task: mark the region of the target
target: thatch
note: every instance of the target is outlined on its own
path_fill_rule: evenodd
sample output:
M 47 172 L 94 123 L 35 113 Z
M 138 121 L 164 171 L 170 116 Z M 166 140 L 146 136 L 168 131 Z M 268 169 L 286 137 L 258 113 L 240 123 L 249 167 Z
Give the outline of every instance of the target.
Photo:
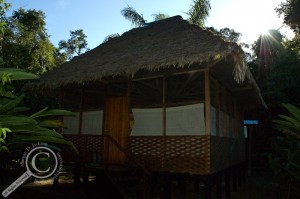
M 243 81 L 246 67 L 243 62 L 243 54 L 241 49 L 234 43 L 226 42 L 218 36 L 213 35 L 210 31 L 204 30 L 197 26 L 190 24 L 179 16 L 151 23 L 141 28 L 135 28 L 125 33 L 120 37 L 111 39 L 86 53 L 74 58 L 70 61 L 53 70 L 48 72 L 41 77 L 39 85 L 43 87 L 48 87 L 53 88 L 69 84 L 82 82 L 99 80 L 105 76 L 130 74 L 131 75 L 142 69 L 152 71 L 172 66 L 177 67 L 187 67 L 193 64 L 206 62 L 211 59 L 221 59 L 230 54 L 234 55 L 237 60 L 236 64 L 235 75 L 238 82 Z
M 197 65 L 202 65 L 205 67 L 210 67 L 212 63 L 216 63 L 229 57 L 235 62 L 228 69 L 231 77 L 233 76 L 237 83 L 241 83 L 246 79 L 252 84 L 252 76 L 247 76 L 248 70 L 244 60 L 244 54 L 241 48 L 235 43 L 225 41 L 220 37 L 215 35 L 211 32 L 203 29 L 184 20 L 180 16 L 176 16 L 163 20 L 150 23 L 142 27 L 133 29 L 116 38 L 111 39 L 95 48 L 65 63 L 59 67 L 42 75 L 39 82 L 35 84 L 35 87 L 41 90 L 55 89 L 64 86 L 75 84 L 82 84 L 88 82 L 96 82 L 106 77 L 118 76 L 133 77 L 137 72 L 142 70 L 151 72 L 169 68 L 188 68 Z

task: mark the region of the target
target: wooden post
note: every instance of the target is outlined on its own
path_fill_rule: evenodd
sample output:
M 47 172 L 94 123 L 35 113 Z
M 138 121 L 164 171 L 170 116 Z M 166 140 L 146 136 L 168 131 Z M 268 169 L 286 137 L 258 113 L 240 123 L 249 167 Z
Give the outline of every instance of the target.
M 62 89 L 60 89 L 59 103 L 59 107 L 60 109 L 64 109 L 65 94 L 65 91 Z M 59 119 L 59 121 L 63 122 L 64 121 L 64 117 L 62 116 L 60 116 Z M 60 130 L 63 132 L 62 127 Z
M 205 130 L 205 134 L 207 135 L 210 135 L 210 87 L 209 83 L 210 85 L 209 76 L 209 70 L 206 70 L 205 73 L 205 128 L 206 126 Z
M 162 168 L 164 167 L 166 156 L 166 91 L 167 93 L 166 88 L 167 90 L 166 85 L 167 87 L 166 82 L 166 78 L 167 77 L 163 76 L 162 81 L 163 81 L 162 98 L 163 117 L 163 131 L 162 148 L 162 157 L 161 164 Z
M 163 80 L 163 90 L 162 94 L 163 92 L 162 100 L 163 116 L 163 136 L 166 136 L 166 78 L 164 75 Z
M 232 167 L 232 189 L 235 193 L 237 190 L 237 166 L 233 166 L 235 167 Z
M 220 102 L 219 87 L 219 83 L 216 79 L 215 82 L 215 92 L 216 108 L 216 135 L 219 136 L 220 136 L 220 114 L 219 116 L 220 112 Z
M 231 193 L 230 178 L 230 174 L 231 176 L 230 172 L 230 168 L 229 168 L 225 170 L 225 194 L 227 198 L 230 198 Z
M 226 88 L 224 87 L 222 87 L 222 101 L 224 110 L 223 113 L 223 136 L 227 136 L 227 114 L 226 116 L 227 110 L 226 95 Z
M 212 177 L 209 175 L 208 175 L 204 177 L 204 192 L 205 196 L 203 197 L 206 199 L 211 199 L 212 197 Z
M 228 110 L 229 115 L 228 113 L 229 117 L 229 131 L 231 131 L 227 133 L 231 136 L 229 137 L 232 138 L 233 136 L 233 127 L 232 122 L 233 112 L 233 108 L 232 103 L 233 105 L 232 99 L 233 99 L 230 93 L 229 92 L 228 99 L 228 106 L 229 112 Z
M 164 199 L 171 199 L 171 185 L 172 181 L 171 176 L 167 175 L 165 176 L 164 177 L 165 182 L 164 189 Z
M 82 86 L 81 94 L 80 105 L 79 109 L 80 107 L 79 114 L 79 124 L 78 131 L 78 135 L 81 135 L 82 133 L 82 123 L 83 109 L 84 101 L 84 97 L 85 91 L 84 93 L 84 89 Z
M 237 138 L 238 138 L 238 133 L 239 127 L 238 129 L 239 125 L 239 119 L 238 114 L 237 101 L 238 100 L 234 99 L 234 106 L 235 118 L 235 122 L 234 137 Z
M 222 199 L 222 174 L 223 176 L 222 172 L 220 172 L 216 174 L 216 198 L 218 199 Z

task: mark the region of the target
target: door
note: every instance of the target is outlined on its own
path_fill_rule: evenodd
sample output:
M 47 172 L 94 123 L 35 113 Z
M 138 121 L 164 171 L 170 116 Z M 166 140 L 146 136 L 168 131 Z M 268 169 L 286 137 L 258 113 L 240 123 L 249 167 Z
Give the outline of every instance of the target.
M 129 135 L 129 115 L 128 98 L 125 94 L 124 96 L 112 96 L 106 97 L 105 104 L 105 110 L 104 117 L 105 115 L 104 132 L 112 137 L 115 141 L 119 143 L 121 147 L 125 148 L 126 143 Z M 108 164 L 125 164 L 125 154 L 115 145 L 110 141 L 106 143 L 108 143 L 108 147 L 106 148 L 108 156 L 106 159 Z

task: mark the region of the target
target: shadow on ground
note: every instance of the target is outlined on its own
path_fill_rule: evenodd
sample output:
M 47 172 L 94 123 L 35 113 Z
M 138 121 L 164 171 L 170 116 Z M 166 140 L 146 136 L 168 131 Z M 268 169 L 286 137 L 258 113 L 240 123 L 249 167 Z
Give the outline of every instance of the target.
M 108 194 L 97 182 L 91 178 L 87 190 L 82 185 L 77 188 L 74 187 L 73 184 L 72 176 L 64 176 L 60 178 L 60 182 L 58 186 L 54 187 L 52 184 L 52 180 L 28 182 L 17 189 L 11 195 L 6 198 L 11 199 L 22 199 L 24 198 L 33 199 L 90 199 L 99 198 L 104 199 L 109 198 L 116 199 L 116 196 Z M 272 178 L 270 176 L 262 175 L 256 175 L 248 178 L 246 183 L 239 187 L 238 188 L 237 192 L 232 192 L 230 199 L 281 199 L 286 198 L 280 195 L 280 189 L 277 188 L 276 184 L 272 182 Z M 188 199 L 202 199 L 204 194 L 202 189 L 199 193 L 193 192 L 191 187 L 188 184 L 187 189 L 188 190 L 184 198 L 178 191 L 175 184 L 173 187 L 172 198 L 177 199 L 181 198 Z M 0 179 L 1 185 L 0 183 L 1 192 L 11 183 L 4 179 Z M 161 195 L 151 196 L 151 198 L 163 198 L 163 194 Z M 216 198 L 214 192 L 212 198 Z M 224 194 L 222 198 L 226 198 Z M 10 182 L 12 179 L 9 179 Z

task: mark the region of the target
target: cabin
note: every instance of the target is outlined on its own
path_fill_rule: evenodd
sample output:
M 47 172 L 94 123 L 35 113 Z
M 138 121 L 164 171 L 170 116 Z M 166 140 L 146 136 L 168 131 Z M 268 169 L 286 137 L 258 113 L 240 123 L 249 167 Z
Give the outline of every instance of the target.
M 41 93 L 59 96 L 61 108 L 67 109 L 76 113 L 76 117 L 62 119 L 68 128 L 62 130 L 63 135 L 77 146 L 83 162 L 104 162 L 105 166 L 116 165 L 129 165 L 142 168 L 147 172 L 171 175 L 183 174 L 193 176 L 212 176 L 234 166 L 245 162 L 245 141 L 243 124 L 244 114 L 246 110 L 266 107 L 260 91 L 245 62 L 243 49 L 235 43 L 229 42 L 214 34 L 210 30 L 205 30 L 184 20 L 179 16 L 146 24 L 142 27 L 130 30 L 119 37 L 113 38 L 93 49 L 77 57 L 55 69 L 44 74 L 34 86 Z M 206 198 L 211 197 L 207 193 Z

